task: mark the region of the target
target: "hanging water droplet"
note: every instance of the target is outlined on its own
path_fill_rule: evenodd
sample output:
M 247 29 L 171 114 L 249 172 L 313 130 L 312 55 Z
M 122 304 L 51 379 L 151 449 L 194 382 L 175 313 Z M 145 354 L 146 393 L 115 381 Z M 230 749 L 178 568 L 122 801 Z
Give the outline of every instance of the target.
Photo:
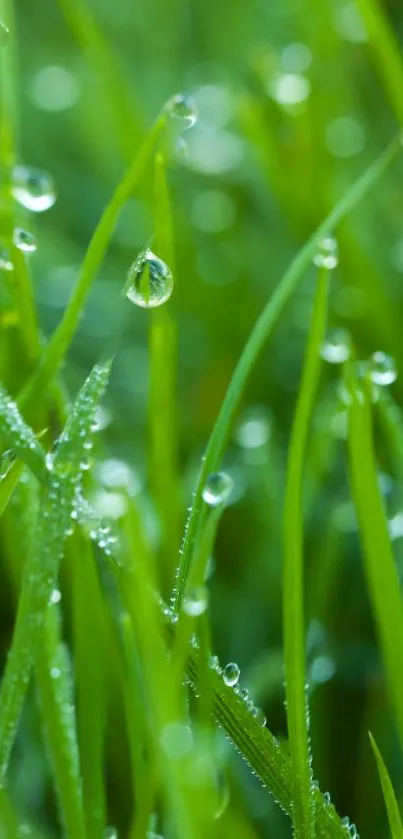
M 233 662 L 229 662 L 225 667 L 223 671 L 223 680 L 227 686 L 234 687 L 238 683 L 240 675 L 240 669 L 238 665 Z
M 54 589 L 52 592 L 50 599 L 50 604 L 54 605 L 60 602 L 62 598 L 62 595 L 59 589 Z
M 36 241 L 33 235 L 29 232 L 21 228 L 18 227 L 14 229 L 13 236 L 13 241 L 15 246 L 20 250 L 24 252 L 34 252 L 37 248 Z
M 336 240 L 332 237 L 328 236 L 318 242 L 317 247 L 317 251 L 313 259 L 314 264 L 318 267 L 330 270 L 334 269 L 338 264 L 338 248 Z
M 0 22 L 0 47 L 5 46 L 8 44 L 10 36 L 10 31 L 8 27 L 1 21 Z
M 56 194 L 54 182 L 52 176 L 47 172 L 35 168 L 22 165 L 18 165 L 13 168 L 12 175 L 12 185 L 11 190 L 13 196 L 17 202 L 27 209 L 33 212 L 42 212 L 47 210 L 54 205 L 56 198 Z
M 227 501 L 231 492 L 233 485 L 233 481 L 227 473 L 223 472 L 216 472 L 209 475 L 204 488 L 202 492 L 202 496 L 205 502 L 211 506 L 217 506 L 222 504 Z
M 264 712 L 261 708 L 255 706 L 251 713 L 253 717 L 260 726 L 263 727 L 266 725 L 266 716 Z
M 0 270 L 9 272 L 13 270 L 14 266 L 12 260 L 11 260 L 8 252 L 4 249 L 0 249 Z
M 336 329 L 329 333 L 321 347 L 320 352 L 322 358 L 329 363 L 334 364 L 341 364 L 349 359 L 351 352 L 351 346 L 350 337 L 348 331 L 344 329 Z
M 127 282 L 124 290 L 126 295 L 129 300 L 140 307 L 151 308 L 159 306 L 167 301 L 171 295 L 173 288 L 173 278 L 172 273 L 167 264 L 160 259 L 148 248 L 140 254 L 129 269 Z
M 386 354 L 386 353 L 378 351 L 371 356 L 369 370 L 370 378 L 376 385 L 387 386 L 396 381 L 398 375 L 395 361 L 392 356 Z
M 193 617 L 199 616 L 206 611 L 208 603 L 208 589 L 202 585 L 190 589 L 186 594 L 183 603 L 183 609 L 186 614 Z
M 209 658 L 208 664 L 210 669 L 217 671 L 220 669 L 219 666 L 219 660 L 218 656 L 214 655 L 210 655 Z
M 165 106 L 165 109 L 171 118 L 177 120 L 183 130 L 188 129 L 194 126 L 197 120 L 197 109 L 193 98 L 188 95 L 179 93 L 172 96 L 167 102 Z
M 242 700 L 246 702 L 249 698 L 249 691 L 247 688 L 243 688 L 239 691 L 239 695 Z
M 331 804 L 331 797 L 329 792 L 325 792 L 323 797 L 326 804 Z

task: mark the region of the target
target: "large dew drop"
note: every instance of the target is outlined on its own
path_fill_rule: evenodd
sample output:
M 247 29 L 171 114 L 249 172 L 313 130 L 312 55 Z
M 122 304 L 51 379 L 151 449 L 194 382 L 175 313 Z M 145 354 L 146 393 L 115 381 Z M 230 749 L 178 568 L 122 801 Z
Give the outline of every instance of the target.
M 240 669 L 238 665 L 233 662 L 229 662 L 225 667 L 223 671 L 223 680 L 227 686 L 234 687 L 238 683 L 240 675 Z
M 152 308 L 160 306 L 168 300 L 171 295 L 173 288 L 173 275 L 168 265 L 147 248 L 146 250 L 139 255 L 132 265 L 129 270 L 127 282 L 125 288 L 125 294 L 130 301 L 139 306 L 145 308 Z
M 391 356 L 383 352 L 377 351 L 371 356 L 369 370 L 370 379 L 376 384 L 382 386 L 387 386 L 396 381 L 398 374 L 395 361 Z
M 12 172 L 12 185 L 11 189 L 13 196 L 17 202 L 27 209 L 33 212 L 42 212 L 47 210 L 52 207 L 56 200 L 56 193 L 53 179 L 49 173 L 31 167 L 20 165 L 16 165 Z
M 233 486 L 233 482 L 230 476 L 224 472 L 217 472 L 209 475 L 202 493 L 202 496 L 205 502 L 211 506 L 217 506 L 225 503 L 228 499 Z
M 165 108 L 170 117 L 178 121 L 180 128 L 184 130 L 193 127 L 197 120 L 197 109 L 192 97 L 188 95 L 179 93 L 172 96 L 166 103 Z
M 320 268 L 325 268 L 328 270 L 334 270 L 338 264 L 338 248 L 336 240 L 332 237 L 328 236 L 319 241 L 316 254 L 313 258 L 313 261 L 316 266 Z
M 189 616 L 194 617 L 198 617 L 206 611 L 208 603 L 208 591 L 205 586 L 201 585 L 189 589 L 184 598 L 183 605 L 183 611 Z
M 321 347 L 320 353 L 322 358 L 329 363 L 334 364 L 341 364 L 349 359 L 351 352 L 351 344 L 349 334 L 345 329 L 336 329 L 329 334 Z
M 20 250 L 27 253 L 36 251 L 37 247 L 35 238 L 31 233 L 21 228 L 18 227 L 14 229 L 13 236 L 13 241 L 15 246 Z

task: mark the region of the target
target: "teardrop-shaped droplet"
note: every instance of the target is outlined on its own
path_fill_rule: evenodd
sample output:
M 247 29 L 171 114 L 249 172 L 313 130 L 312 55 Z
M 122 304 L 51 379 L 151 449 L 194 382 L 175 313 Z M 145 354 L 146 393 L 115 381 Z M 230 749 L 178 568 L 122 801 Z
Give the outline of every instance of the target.
M 14 229 L 13 236 L 13 241 L 15 246 L 20 250 L 24 252 L 32 252 L 36 251 L 37 247 L 36 241 L 34 237 L 31 233 L 21 228 L 18 227 Z
M 208 589 L 202 585 L 201 586 L 193 587 L 189 589 L 184 598 L 183 605 L 183 609 L 186 614 L 193 617 L 196 617 L 202 614 L 206 611 L 208 603 Z
M 334 364 L 341 364 L 349 359 L 351 352 L 351 345 L 349 333 L 343 329 L 336 329 L 329 333 L 321 347 L 320 353 L 322 358 L 329 363 Z
M 233 486 L 233 482 L 230 476 L 224 472 L 216 472 L 210 474 L 203 489 L 202 496 L 205 502 L 211 506 L 217 506 L 227 501 Z
M 168 113 L 173 119 L 177 120 L 182 130 L 188 129 L 195 125 L 197 118 L 197 109 L 192 97 L 186 94 L 179 93 L 172 96 L 167 102 L 165 108 Z
M 318 244 L 317 251 L 313 259 L 314 264 L 318 267 L 330 270 L 334 269 L 338 264 L 338 248 L 336 240 L 332 237 L 328 236 L 319 241 Z
M 166 302 L 169 298 L 173 289 L 173 278 L 172 273 L 168 265 L 153 253 L 150 249 L 147 249 L 140 254 L 129 269 L 125 292 L 128 299 L 135 304 L 144 308 L 151 308 L 159 306 Z
M 382 386 L 387 386 L 396 381 L 398 374 L 395 361 L 393 357 L 383 352 L 377 351 L 371 356 L 369 370 L 369 374 L 372 381 L 376 384 Z
M 266 724 L 266 716 L 264 712 L 261 708 L 255 706 L 251 713 L 253 717 L 260 726 L 264 727 Z
M 10 37 L 10 31 L 8 27 L 1 21 L 0 22 L 0 47 L 5 46 L 8 44 Z
M 27 209 L 33 212 L 42 212 L 47 210 L 52 207 L 56 200 L 56 194 L 54 182 L 52 176 L 47 172 L 35 168 L 22 165 L 16 165 L 12 172 L 12 184 L 11 191 L 16 201 Z
M 13 270 L 14 266 L 12 261 L 10 258 L 8 251 L 4 249 L 0 249 L 0 271 L 5 271 L 9 272 Z
M 227 686 L 234 687 L 238 683 L 240 675 L 240 669 L 238 665 L 233 662 L 229 662 L 225 667 L 223 671 L 223 680 Z

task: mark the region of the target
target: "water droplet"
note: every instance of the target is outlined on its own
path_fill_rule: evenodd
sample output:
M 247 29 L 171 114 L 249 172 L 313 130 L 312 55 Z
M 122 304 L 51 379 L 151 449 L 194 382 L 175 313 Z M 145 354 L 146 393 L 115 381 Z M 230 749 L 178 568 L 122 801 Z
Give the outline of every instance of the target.
M 291 106 L 298 105 L 304 102 L 310 96 L 311 86 L 309 80 L 303 75 L 295 73 L 280 73 L 271 78 L 268 87 L 268 93 L 278 103 L 285 106 Z
M 193 587 L 186 593 L 183 604 L 183 610 L 187 615 L 195 617 L 201 615 L 206 611 L 208 603 L 208 589 L 202 585 L 201 586 Z
M 238 682 L 240 675 L 240 669 L 238 665 L 233 662 L 229 662 L 225 667 L 223 671 L 223 680 L 227 686 L 234 687 Z
M 387 386 L 396 381 L 398 375 L 395 360 L 389 355 L 383 352 L 377 351 L 371 357 L 369 371 L 370 379 L 376 384 L 382 386 Z
M 331 797 L 329 792 L 325 792 L 323 796 L 326 804 L 331 804 Z
M 56 667 L 52 667 L 50 671 L 50 675 L 52 679 L 59 679 L 61 675 L 61 671 L 60 668 Z
M 209 668 L 213 670 L 218 671 L 219 669 L 219 661 L 218 656 L 214 655 L 210 655 L 209 658 Z
M 162 749 L 168 757 L 177 760 L 182 758 L 191 751 L 193 743 L 192 732 L 188 726 L 181 722 L 173 722 L 166 724 L 162 731 L 160 740 Z
M 130 268 L 128 274 L 128 278 L 125 289 L 125 293 L 128 299 L 135 304 L 141 307 L 150 308 L 159 306 L 167 301 L 171 295 L 173 288 L 173 278 L 172 273 L 167 264 L 160 259 L 148 248 L 139 255 Z
M 27 209 L 33 212 L 42 212 L 47 210 L 52 207 L 56 200 L 56 195 L 54 181 L 50 174 L 45 171 L 22 165 L 16 165 L 12 172 L 12 194 L 16 201 Z
M 329 363 L 334 364 L 339 364 L 347 361 L 351 353 L 351 346 L 349 333 L 343 329 L 336 329 L 329 334 L 321 347 L 320 352 L 322 358 Z
M 317 244 L 317 251 L 313 259 L 314 264 L 318 267 L 322 267 L 332 271 L 338 264 L 338 248 L 336 240 L 332 237 L 328 236 L 320 240 Z
M 177 120 L 183 130 L 188 129 L 194 126 L 197 120 L 197 111 L 195 103 L 192 97 L 188 95 L 179 93 L 172 96 L 165 105 L 165 109 L 170 116 L 174 119 Z
M 20 250 L 24 252 L 32 252 L 36 251 L 37 247 L 35 239 L 33 235 L 29 232 L 21 228 L 17 227 L 13 233 L 13 241 L 15 246 Z
M 0 45 L 1 47 L 7 45 L 9 41 L 10 35 L 10 31 L 6 25 L 1 21 L 0 22 Z
M 239 694 L 240 698 L 244 701 L 247 701 L 249 698 L 249 690 L 246 688 L 242 688 L 239 692 Z
M 310 670 L 310 680 L 315 684 L 324 684 L 332 678 L 336 670 L 336 667 L 334 659 L 327 655 L 318 655 L 312 662 Z
M 252 715 L 253 717 L 260 726 L 264 727 L 266 724 L 266 716 L 264 712 L 261 708 L 257 707 L 253 707 L 255 708 L 252 711 Z
M 0 270 L 9 272 L 13 270 L 14 266 L 12 261 L 8 253 L 5 249 L 0 249 Z
M 233 482 L 229 475 L 224 472 L 217 472 L 209 475 L 202 493 L 202 496 L 205 502 L 211 506 L 217 506 L 222 504 L 227 501 L 232 489 Z
M 116 828 L 112 826 L 108 826 L 105 828 L 104 835 L 104 839 L 118 839 L 118 833 Z
M 50 604 L 56 604 L 60 602 L 62 598 L 61 590 L 55 589 L 52 592 L 50 599 Z

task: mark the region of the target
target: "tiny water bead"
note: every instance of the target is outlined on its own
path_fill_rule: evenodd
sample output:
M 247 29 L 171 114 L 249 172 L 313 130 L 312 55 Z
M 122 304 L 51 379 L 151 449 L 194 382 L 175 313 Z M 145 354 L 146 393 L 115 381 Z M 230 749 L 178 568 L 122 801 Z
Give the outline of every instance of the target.
M 234 687 L 238 683 L 240 675 L 240 669 L 238 665 L 233 662 L 229 662 L 225 667 L 223 671 L 223 679 L 226 685 L 230 687 Z
M 186 94 L 178 93 L 171 97 L 166 104 L 165 109 L 171 118 L 175 119 L 183 130 L 193 127 L 197 121 L 197 109 L 194 101 L 192 97 Z
M 11 190 L 13 196 L 17 202 L 27 209 L 33 212 L 44 212 L 53 206 L 56 200 L 56 194 L 54 182 L 52 176 L 45 171 L 22 165 L 16 165 L 12 172 L 12 185 Z
M 8 44 L 10 36 L 10 31 L 8 27 L 0 20 L 0 47 L 5 46 Z
M 332 237 L 328 236 L 319 241 L 317 247 L 317 251 L 313 258 L 313 263 L 320 268 L 325 268 L 328 270 L 332 270 L 336 268 L 338 264 L 338 248 L 336 240 Z
M 5 271 L 10 272 L 14 269 L 14 265 L 7 250 L 0 247 L 0 271 Z
M 173 288 L 173 276 L 171 271 L 167 264 L 148 248 L 140 254 L 129 269 L 127 282 L 124 291 L 128 299 L 134 304 L 144 308 L 152 308 L 160 306 L 168 300 L 171 295 Z
M 266 716 L 263 710 L 262 709 L 258 707 L 254 707 L 252 711 L 251 712 L 252 716 L 258 724 L 263 728 L 266 724 Z
M 221 471 L 210 474 L 207 480 L 204 488 L 202 492 L 202 496 L 205 502 L 211 506 L 215 507 L 224 503 L 228 500 L 230 494 L 233 486 L 233 482 L 230 476 L 226 473 Z
M 320 349 L 320 354 L 323 359 L 329 363 L 334 364 L 341 364 L 349 359 L 351 352 L 351 346 L 350 337 L 348 331 L 343 329 L 336 329 L 329 333 Z
M 15 247 L 22 251 L 27 253 L 36 251 L 37 247 L 36 241 L 33 235 L 29 232 L 22 228 L 18 227 L 13 230 L 13 240 Z
M 381 351 L 377 351 L 370 357 L 369 373 L 370 379 L 376 384 L 382 386 L 387 386 L 395 382 L 398 376 L 395 360 L 389 355 Z
M 208 591 L 206 587 L 204 585 L 193 587 L 186 593 L 183 603 L 183 611 L 189 616 L 196 617 L 202 614 L 206 611 L 208 604 Z

